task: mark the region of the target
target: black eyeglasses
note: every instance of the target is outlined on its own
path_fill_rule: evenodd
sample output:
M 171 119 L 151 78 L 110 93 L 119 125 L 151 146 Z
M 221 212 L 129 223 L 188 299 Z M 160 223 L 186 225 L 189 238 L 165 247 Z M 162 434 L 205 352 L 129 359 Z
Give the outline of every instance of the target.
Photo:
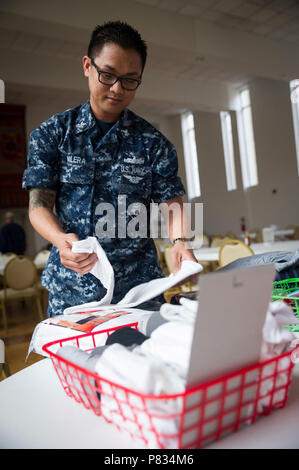
M 108 72 L 102 71 L 98 68 L 93 59 L 91 59 L 91 62 L 93 66 L 94 66 L 98 73 L 98 79 L 100 83 L 111 86 L 115 84 L 117 81 L 120 81 L 122 88 L 126 90 L 132 91 L 136 90 L 141 83 L 141 80 L 127 77 L 119 77 L 115 75 Z

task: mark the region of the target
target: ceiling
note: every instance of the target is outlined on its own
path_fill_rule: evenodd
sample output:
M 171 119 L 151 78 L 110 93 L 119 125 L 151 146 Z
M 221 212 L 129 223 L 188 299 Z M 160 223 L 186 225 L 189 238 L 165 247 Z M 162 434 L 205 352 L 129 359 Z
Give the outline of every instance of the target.
M 215 24 L 223 28 L 232 28 L 245 32 L 249 32 L 255 35 L 267 37 L 271 39 L 278 39 L 288 42 L 299 42 L 299 0 L 133 0 L 137 3 L 149 5 L 164 10 L 175 12 L 181 15 L 190 16 L 199 20 Z
M 237 85 L 251 78 L 239 72 L 233 71 L 225 64 L 220 64 L 218 60 L 212 61 L 210 57 L 208 62 L 205 57 L 198 57 L 198 54 L 160 46 L 152 44 L 148 44 L 148 51 L 147 70 L 167 74 L 175 78 L 210 80 L 233 83 Z M 86 41 L 78 42 L 61 38 L 43 36 L 35 33 L 23 30 L 17 30 L 0 25 L 0 50 L 4 49 L 12 54 L 15 51 L 48 57 L 56 57 L 62 59 L 74 60 L 81 63 L 82 58 L 86 53 Z M 77 37 L 83 37 L 78 30 Z
M 172 13 L 199 20 L 202 23 L 225 30 L 245 32 L 253 37 L 266 38 L 276 44 L 283 44 L 285 49 L 299 45 L 299 0 L 129 0 L 130 8 L 137 4 Z M 21 15 L 10 13 L 0 12 L 0 50 L 14 58 L 14 51 L 37 59 L 42 56 L 50 59 L 61 58 L 67 65 L 73 63 L 81 69 L 82 56 L 85 55 L 91 29 L 52 22 L 45 17 L 39 20 Z M 147 68 L 148 75 L 158 73 L 163 77 L 168 76 L 183 80 L 190 80 L 207 81 L 221 84 L 225 83 L 240 86 L 254 77 L 241 71 L 237 61 L 229 63 L 228 57 L 221 59 L 220 54 L 215 58 L 211 53 L 207 56 L 200 55 L 194 50 L 180 50 L 170 45 L 163 44 L 148 42 L 149 50 Z M 176 112 L 178 105 L 151 100 L 147 104 L 144 99 L 139 105 L 148 107 L 148 112 L 161 111 L 166 109 L 168 113 Z M 12 83 L 8 83 L 7 91 L 15 102 L 23 94 L 22 87 L 18 87 Z M 289 80 L 291 78 L 282 74 L 277 79 Z M 54 99 L 53 93 L 49 93 L 49 102 Z M 280 72 L 286 72 L 282 65 Z M 54 95 L 59 99 L 56 89 Z M 31 100 L 35 100 L 33 92 Z M 18 73 L 22 74 L 21 67 Z M 86 96 L 82 91 L 82 97 Z
M 280 41 L 285 44 L 290 43 L 299 45 L 299 0 L 131 0 L 130 4 L 141 4 L 200 20 L 202 22 L 226 29 L 246 32 L 256 36 Z M 199 57 L 195 54 L 183 52 L 170 48 L 166 49 L 154 44 L 149 44 L 148 70 L 166 73 L 178 78 L 212 80 L 240 85 L 252 77 L 232 68 L 228 63 L 219 63 L 219 58 L 213 62 L 210 56 L 208 61 L 203 57 Z M 47 37 L 47 32 L 40 34 L 31 31 L 29 27 L 20 28 L 20 16 L 17 27 L 13 26 L 13 21 L 2 21 L 0 16 L 0 48 L 4 48 L 12 51 L 16 50 L 46 56 L 53 56 L 80 61 L 82 57 L 86 52 L 86 31 L 78 32 L 67 40 L 60 34 L 56 37 Z M 28 21 L 24 17 L 23 22 Z
M 161 72 L 170 75 L 175 78 L 188 79 L 210 80 L 218 82 L 226 82 L 238 85 L 250 80 L 251 76 L 243 74 L 238 71 L 232 69 L 230 65 L 226 61 L 221 62 L 219 57 L 213 59 L 212 56 L 207 57 L 199 55 L 190 51 L 189 52 L 168 48 L 165 46 L 162 48 L 153 44 L 148 44 L 148 50 L 147 69 L 153 71 Z

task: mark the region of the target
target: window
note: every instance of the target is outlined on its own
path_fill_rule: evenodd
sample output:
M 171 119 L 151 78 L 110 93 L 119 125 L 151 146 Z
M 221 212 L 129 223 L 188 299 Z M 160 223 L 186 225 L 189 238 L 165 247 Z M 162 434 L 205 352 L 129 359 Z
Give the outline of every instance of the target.
M 256 159 L 254 136 L 253 130 L 251 106 L 249 90 L 244 88 L 240 93 L 240 108 L 238 114 L 238 130 L 240 146 L 241 165 L 242 173 L 243 185 L 245 189 L 258 184 L 258 179 Z
M 293 120 L 295 139 L 297 157 L 298 175 L 299 173 L 299 80 L 297 79 L 290 82 L 290 94 L 292 105 Z
M 4 103 L 5 101 L 5 94 L 4 81 L 0 79 L 0 103 Z
M 199 174 L 195 134 L 193 113 L 187 112 L 182 115 L 181 120 L 183 140 L 184 154 L 186 174 L 187 181 L 188 195 L 189 200 L 190 200 L 201 195 Z
M 222 132 L 222 136 L 224 155 L 226 174 L 227 187 L 228 191 L 237 189 L 235 168 L 234 153 L 232 131 L 231 116 L 229 112 L 221 111 L 220 114 L 221 126 Z

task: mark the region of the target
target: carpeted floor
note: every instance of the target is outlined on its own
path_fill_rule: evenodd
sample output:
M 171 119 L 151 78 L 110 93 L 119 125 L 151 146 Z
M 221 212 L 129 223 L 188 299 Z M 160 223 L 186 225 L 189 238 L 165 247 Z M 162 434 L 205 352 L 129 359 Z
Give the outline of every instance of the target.
M 4 341 L 5 347 L 5 357 L 10 373 L 13 374 L 25 368 L 42 359 L 42 356 L 32 353 L 31 353 L 26 362 L 26 357 L 32 334 L 36 325 L 41 321 L 34 305 L 29 301 L 31 300 L 27 299 L 24 301 L 18 301 L 10 302 L 7 307 L 7 315 L 8 327 L 6 336 L 3 327 L 3 320 L 0 315 L 0 338 Z M 0 379 L 0 380 L 4 380 L 6 376 L 3 370 Z M 44 303 L 44 312 L 46 312 L 46 300 Z

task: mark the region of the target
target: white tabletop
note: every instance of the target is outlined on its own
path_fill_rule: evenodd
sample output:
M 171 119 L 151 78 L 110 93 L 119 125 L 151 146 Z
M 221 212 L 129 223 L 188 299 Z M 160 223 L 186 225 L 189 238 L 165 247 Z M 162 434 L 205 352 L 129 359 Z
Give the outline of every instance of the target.
M 294 234 L 295 232 L 295 230 L 293 229 L 278 229 L 274 231 L 274 236 L 289 236 Z
M 289 241 L 280 241 L 268 243 L 254 243 L 249 247 L 253 250 L 255 254 L 260 254 L 268 252 L 277 251 L 289 251 L 296 252 L 296 250 L 299 250 L 299 240 L 293 240 Z M 209 247 L 207 248 L 203 248 L 195 249 L 194 253 L 198 261 L 217 261 L 220 247 Z
M 102 418 L 96 416 L 93 412 L 66 395 L 55 372 L 50 359 L 44 359 L 0 382 L 0 448 L 20 448 L 24 449 L 33 448 L 67 448 L 71 449 L 94 448 L 110 449 L 144 448 L 143 443 L 133 442 L 128 433 L 118 431 L 114 425 L 109 424 Z
M 85 409 L 83 405 L 68 397 L 65 393 L 54 370 L 50 359 L 44 359 L 0 382 L 0 447 L 6 449 L 56 449 L 61 448 L 76 449 L 144 449 L 144 443 L 132 440 L 127 432 L 118 430 L 113 424 L 106 423 L 104 419 L 95 415 L 92 411 Z M 299 448 L 298 418 L 299 414 L 299 365 L 294 368 L 293 379 L 286 408 L 274 411 L 270 416 L 261 419 L 255 424 L 209 446 L 211 448 Z
M 278 230 L 274 230 L 274 237 L 284 237 L 293 235 L 295 232 L 295 230 L 293 229 L 276 229 Z M 249 232 L 249 236 L 252 238 L 255 238 L 257 234 L 254 232 Z M 245 236 L 243 232 L 242 234 L 239 234 L 239 237 L 244 239 Z

